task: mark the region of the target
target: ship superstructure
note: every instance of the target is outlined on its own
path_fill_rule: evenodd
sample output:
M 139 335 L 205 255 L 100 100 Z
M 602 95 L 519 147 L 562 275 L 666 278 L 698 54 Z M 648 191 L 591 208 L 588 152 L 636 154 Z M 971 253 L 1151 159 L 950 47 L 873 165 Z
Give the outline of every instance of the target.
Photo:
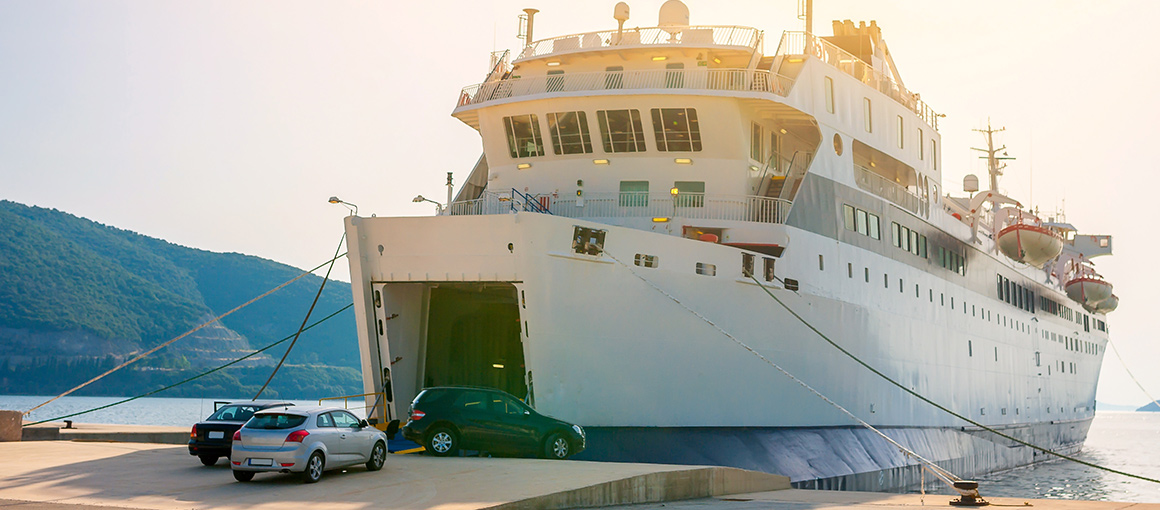
M 1080 448 L 1094 413 L 1095 389 L 1107 335 L 1106 313 L 1115 307 L 1110 285 L 1095 273 L 1090 258 L 1111 253 L 1110 237 L 1077 235 L 1070 223 L 1041 219 L 997 189 L 1001 163 L 988 133 L 990 188 L 958 199 L 943 191 L 938 115 L 903 84 L 877 23 L 833 22 L 833 36 L 785 32 L 770 55 L 764 32 L 745 26 L 691 26 L 685 4 L 671 0 L 662 7 L 657 28 L 623 29 L 629 8 L 617 4 L 618 29 L 532 40 L 515 54 L 496 55 L 483 82 L 462 89 L 452 115 L 480 132 L 484 152 L 455 198 L 435 218 L 348 218 L 348 244 L 366 391 L 387 395 L 386 420 L 392 420 L 425 385 L 472 384 L 504 389 L 551 415 L 584 425 L 590 436 L 587 458 L 727 465 L 783 473 L 802 486 L 883 489 L 916 483 L 919 471 L 901 454 L 707 325 L 698 313 L 902 443 L 964 476 L 1033 462 L 1036 453 L 964 424 L 904 393 L 835 351 L 766 294 L 767 289 L 812 325 L 884 373 L 948 408 L 1033 443 L 1067 452 Z

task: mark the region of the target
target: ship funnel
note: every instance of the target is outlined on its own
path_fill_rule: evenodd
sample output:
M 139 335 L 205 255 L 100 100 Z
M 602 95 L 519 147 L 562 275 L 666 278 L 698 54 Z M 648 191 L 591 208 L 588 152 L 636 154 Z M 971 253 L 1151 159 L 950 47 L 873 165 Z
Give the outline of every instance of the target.
M 689 26 L 689 22 L 690 16 L 688 7 L 680 0 L 668 0 L 660 7 L 658 26 L 672 34 L 678 33 Z
M 963 182 L 963 188 L 964 192 L 973 193 L 979 191 L 979 181 L 977 176 L 973 174 L 969 174 L 964 177 Z

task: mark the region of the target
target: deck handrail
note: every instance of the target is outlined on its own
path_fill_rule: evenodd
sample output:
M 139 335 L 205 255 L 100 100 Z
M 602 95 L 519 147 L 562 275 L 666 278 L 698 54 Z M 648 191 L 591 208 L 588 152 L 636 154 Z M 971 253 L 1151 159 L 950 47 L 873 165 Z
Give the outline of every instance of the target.
M 699 193 L 680 193 L 675 197 L 669 193 L 629 192 L 605 192 L 601 193 L 588 193 L 581 197 L 546 194 L 529 194 L 525 195 L 551 214 L 571 218 L 680 218 L 768 223 L 783 223 L 791 206 L 791 201 L 776 198 L 747 195 L 722 195 Z M 516 211 L 511 207 L 512 197 L 510 192 L 486 192 L 479 199 L 453 203 L 450 208 L 450 215 L 481 215 L 506 214 Z
M 513 78 L 476 84 L 463 88 L 459 96 L 457 108 L 497 100 L 534 94 L 627 89 L 647 89 L 708 90 L 762 92 L 785 96 L 793 85 L 793 79 L 765 70 L 728 68 L 724 69 L 670 69 L 627 71 L 601 71 L 521 78 Z
M 855 164 L 855 179 L 858 186 L 862 189 L 892 202 L 917 215 L 925 216 L 929 215 L 929 205 L 927 200 L 915 194 L 905 187 L 878 174 L 869 169 Z
M 580 52 L 637 47 L 678 46 L 702 48 L 735 47 L 742 49 L 757 49 L 762 42 L 761 31 L 755 28 L 740 26 L 706 26 L 692 26 L 675 29 L 671 27 L 655 27 L 600 31 L 572 34 L 534 41 L 524 48 L 514 62 L 556 54 L 564 54 Z
M 938 120 L 940 116 L 915 93 L 894 81 L 893 77 L 875 68 L 858 57 L 821 37 L 803 32 L 786 31 L 783 35 L 778 48 L 778 56 L 785 57 L 793 55 L 810 55 L 861 81 L 911 110 L 937 131 Z

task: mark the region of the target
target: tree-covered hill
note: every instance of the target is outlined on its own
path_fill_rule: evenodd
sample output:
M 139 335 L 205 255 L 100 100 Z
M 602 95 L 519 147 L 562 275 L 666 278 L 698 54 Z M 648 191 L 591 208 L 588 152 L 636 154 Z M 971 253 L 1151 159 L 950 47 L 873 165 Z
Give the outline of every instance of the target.
M 177 245 L 53 210 L 0 200 L 0 372 L 0 393 L 45 393 L 54 388 L 88 380 L 98 368 L 157 345 L 300 274 L 303 270 L 265 259 L 234 253 L 216 253 Z M 84 394 L 132 395 L 244 355 L 295 332 L 323 279 L 310 275 L 222 320 L 219 327 L 207 328 L 158 352 L 130 373 L 90 386 Z M 284 397 L 311 397 L 316 392 L 358 392 L 358 354 L 353 315 L 349 310 L 303 334 L 287 362 L 296 366 L 292 376 L 280 373 L 274 385 Z M 238 392 L 268 374 L 274 359 L 285 351 L 281 345 L 256 361 L 218 376 L 209 387 Z M 321 318 L 351 302 L 350 284 L 331 280 L 319 301 L 313 319 Z M 42 372 L 47 376 L 41 381 L 26 381 Z

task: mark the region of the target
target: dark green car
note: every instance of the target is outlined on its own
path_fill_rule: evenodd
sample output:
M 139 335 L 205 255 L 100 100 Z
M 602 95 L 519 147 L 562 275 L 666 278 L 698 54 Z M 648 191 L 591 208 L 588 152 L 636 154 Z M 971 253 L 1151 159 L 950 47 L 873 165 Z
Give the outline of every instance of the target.
M 460 450 L 473 450 L 501 454 L 542 456 L 547 458 L 564 459 L 585 449 L 586 436 L 580 426 L 542 415 L 508 393 L 496 389 L 473 387 L 433 387 L 422 390 L 411 403 L 408 423 L 401 429 L 405 438 L 424 446 L 429 453 L 439 456 L 453 455 Z

